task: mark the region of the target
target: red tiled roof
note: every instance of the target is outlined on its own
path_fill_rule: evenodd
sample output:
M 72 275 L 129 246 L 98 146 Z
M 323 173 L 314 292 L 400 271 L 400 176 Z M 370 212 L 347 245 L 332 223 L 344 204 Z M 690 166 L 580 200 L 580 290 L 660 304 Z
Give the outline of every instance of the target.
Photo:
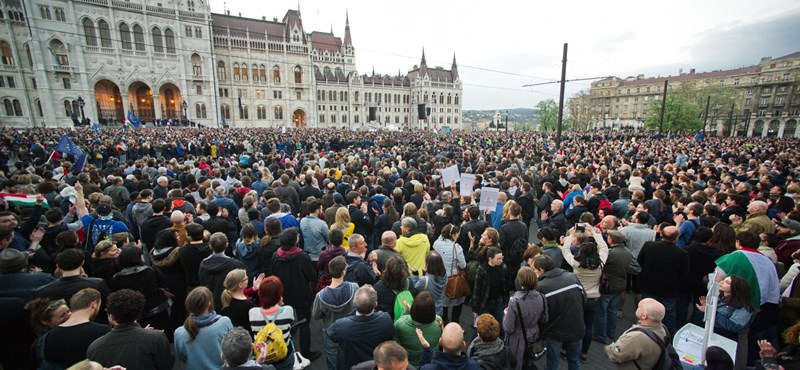
M 279 22 L 267 21 L 228 15 L 212 13 L 212 22 L 214 33 L 226 33 L 230 30 L 231 35 L 242 37 L 246 37 L 249 31 L 250 38 L 259 38 L 267 35 L 267 38 L 272 41 L 284 41 L 285 25 Z
M 317 50 L 321 53 L 324 51 L 328 51 L 330 54 L 335 54 L 341 50 L 342 42 L 341 38 L 335 37 L 332 33 L 328 33 L 315 31 L 311 33 L 311 39 L 312 49 Z

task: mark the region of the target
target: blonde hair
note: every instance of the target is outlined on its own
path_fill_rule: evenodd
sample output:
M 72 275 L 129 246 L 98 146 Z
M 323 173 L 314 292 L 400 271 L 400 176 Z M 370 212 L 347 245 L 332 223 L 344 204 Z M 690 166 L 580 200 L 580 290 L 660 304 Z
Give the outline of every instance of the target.
M 243 269 L 235 269 L 230 271 L 227 275 L 223 283 L 224 288 L 225 288 L 221 294 L 221 302 L 223 308 L 230 306 L 232 299 L 232 295 L 234 291 L 238 290 L 239 285 L 247 276 L 247 272 Z
M 337 211 L 335 215 L 335 220 L 334 224 L 336 228 L 343 230 L 348 229 L 351 222 L 351 220 L 348 209 L 344 207 L 340 207 Z

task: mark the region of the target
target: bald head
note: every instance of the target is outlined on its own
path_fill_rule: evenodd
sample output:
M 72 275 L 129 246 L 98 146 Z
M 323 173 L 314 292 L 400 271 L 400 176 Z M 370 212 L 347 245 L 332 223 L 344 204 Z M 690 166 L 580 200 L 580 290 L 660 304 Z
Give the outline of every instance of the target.
M 659 302 L 650 298 L 645 298 L 640 301 L 636 314 L 638 319 L 646 325 L 656 325 L 661 323 L 665 315 L 665 307 Z
M 170 221 L 174 224 L 179 224 L 184 222 L 185 218 L 185 214 L 181 211 L 173 211 L 170 217 Z
M 381 237 L 381 241 L 382 245 L 393 248 L 396 246 L 397 236 L 393 231 L 389 230 L 384 232 Z
M 665 241 L 670 241 L 675 242 L 678 238 L 680 233 L 678 228 L 674 226 L 669 226 L 662 229 L 662 236 Z
M 768 207 L 767 203 L 766 203 L 762 201 L 751 201 L 748 207 L 748 212 L 751 213 L 762 213 L 767 211 Z
M 458 323 L 452 322 L 445 326 L 439 342 L 444 351 L 453 354 L 460 354 L 465 345 L 464 338 L 464 331 Z

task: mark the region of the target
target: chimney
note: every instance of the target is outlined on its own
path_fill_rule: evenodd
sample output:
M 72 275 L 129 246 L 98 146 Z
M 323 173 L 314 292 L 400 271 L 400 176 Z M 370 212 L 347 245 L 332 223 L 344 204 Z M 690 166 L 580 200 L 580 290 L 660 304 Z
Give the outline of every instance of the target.
M 228 10 L 226 10 L 226 15 L 230 15 L 230 11 Z
M 240 18 L 242 15 L 242 13 L 240 12 L 238 14 Z
M 696 70 L 693 68 L 691 68 L 689 72 L 689 74 L 694 74 Z
M 262 16 L 262 21 L 266 21 L 266 17 L 264 16 Z
M 273 17 L 273 22 L 277 22 L 278 20 L 278 18 L 277 17 Z
M 637 80 L 640 80 L 644 78 L 644 74 L 641 74 L 637 75 Z

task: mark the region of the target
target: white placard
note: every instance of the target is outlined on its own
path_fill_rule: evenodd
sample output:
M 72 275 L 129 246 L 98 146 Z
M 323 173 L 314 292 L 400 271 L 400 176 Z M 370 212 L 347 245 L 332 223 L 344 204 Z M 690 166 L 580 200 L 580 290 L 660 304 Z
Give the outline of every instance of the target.
M 462 173 L 460 177 L 460 189 L 459 191 L 461 196 L 467 195 L 471 195 L 473 191 L 474 181 L 475 176 L 472 174 Z
M 498 200 L 499 190 L 498 188 L 484 187 L 481 190 L 480 200 L 479 207 L 482 210 L 487 210 L 487 209 L 492 211 L 496 210 Z
M 459 171 L 457 165 L 453 165 L 442 170 L 442 176 L 444 183 L 444 188 L 449 188 L 452 183 L 460 181 Z

